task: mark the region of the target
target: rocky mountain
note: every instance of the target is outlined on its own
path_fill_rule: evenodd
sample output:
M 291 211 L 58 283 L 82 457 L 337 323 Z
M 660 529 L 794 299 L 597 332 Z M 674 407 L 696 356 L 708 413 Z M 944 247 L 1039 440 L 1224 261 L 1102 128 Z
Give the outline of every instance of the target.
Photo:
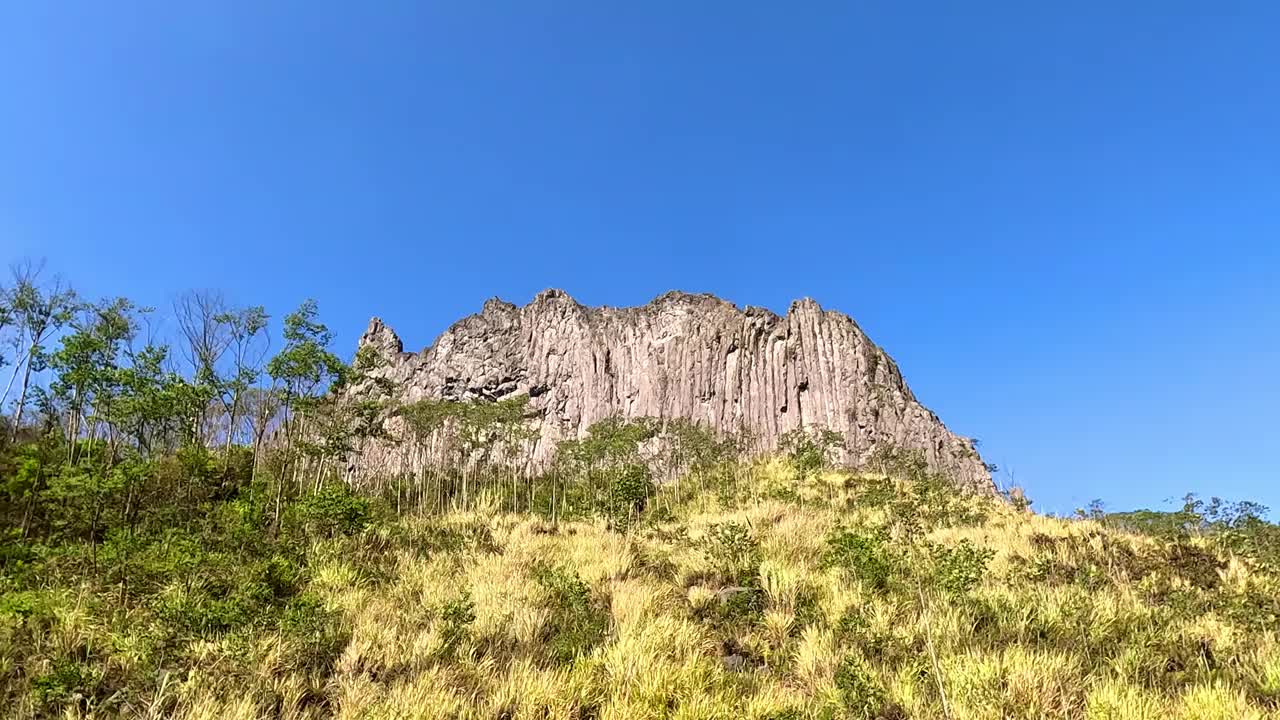
M 387 361 L 380 372 L 403 387 L 404 400 L 434 399 L 491 401 L 527 393 L 529 420 L 537 434 L 530 448 L 532 463 L 546 463 L 562 439 L 581 437 L 592 423 L 610 416 L 686 418 L 724 432 L 746 431 L 758 452 L 773 450 L 784 433 L 800 427 L 833 429 L 845 438 L 850 462 L 865 462 L 877 448 L 890 445 L 921 450 L 929 464 L 963 484 L 986 491 L 993 488 L 991 478 L 971 440 L 955 435 L 913 396 L 895 362 L 867 337 L 848 315 L 823 309 L 809 298 L 794 302 L 784 317 L 758 307 L 741 308 L 710 295 L 670 292 L 639 308 L 585 307 L 560 290 L 546 290 L 523 308 L 494 298 L 485 303 L 481 312 L 455 323 L 429 347 L 415 354 L 405 353 L 398 335 L 374 317 L 359 344 L 375 348 Z M 366 449 L 365 463 L 384 465 L 407 462 L 388 447 Z

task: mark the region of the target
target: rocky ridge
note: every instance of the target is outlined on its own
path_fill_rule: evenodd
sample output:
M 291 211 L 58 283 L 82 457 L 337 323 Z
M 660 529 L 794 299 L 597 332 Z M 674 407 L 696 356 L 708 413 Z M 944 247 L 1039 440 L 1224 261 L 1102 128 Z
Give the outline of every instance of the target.
M 527 393 L 529 420 L 537 434 L 529 450 L 533 464 L 548 462 L 560 440 L 582 437 L 592 423 L 610 416 L 685 418 L 724 432 L 746 431 L 758 452 L 773 450 L 784 433 L 800 427 L 833 429 L 845 438 L 849 462 L 864 463 L 879 447 L 892 446 L 921 450 L 930 466 L 975 489 L 992 491 L 992 480 L 972 441 L 954 434 L 912 395 L 894 361 L 845 314 L 824 310 L 810 298 L 793 302 L 784 317 L 759 307 L 741 308 L 711 295 L 669 292 L 640 307 L 585 307 L 560 290 L 546 290 L 523 308 L 494 298 L 485 303 L 481 312 L 455 323 L 429 347 L 416 354 L 405 353 L 400 338 L 377 318 L 372 319 L 359 345 L 374 348 L 386 361 L 380 372 L 403 388 L 403 400 L 492 401 Z M 385 446 L 365 449 L 364 464 L 386 467 L 413 461 Z

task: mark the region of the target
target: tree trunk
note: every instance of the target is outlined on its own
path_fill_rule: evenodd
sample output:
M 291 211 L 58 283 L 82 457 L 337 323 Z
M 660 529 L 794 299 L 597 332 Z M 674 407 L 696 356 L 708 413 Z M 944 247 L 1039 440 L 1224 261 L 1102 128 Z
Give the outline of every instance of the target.
M 235 437 L 235 424 L 238 412 L 239 400 L 239 392 L 234 395 L 231 406 L 228 412 L 228 420 L 227 433 L 223 451 L 224 456 L 223 461 L 223 472 L 225 474 L 229 466 L 231 448 Z
M 6 385 L 3 393 L 0 397 L 0 405 L 6 400 L 19 371 L 26 359 L 25 355 L 14 368 Z
M 67 452 L 66 463 L 68 467 L 74 462 L 75 440 L 75 436 L 78 434 L 81 409 L 81 390 L 77 388 L 74 395 L 72 403 L 68 410 L 67 427 Z

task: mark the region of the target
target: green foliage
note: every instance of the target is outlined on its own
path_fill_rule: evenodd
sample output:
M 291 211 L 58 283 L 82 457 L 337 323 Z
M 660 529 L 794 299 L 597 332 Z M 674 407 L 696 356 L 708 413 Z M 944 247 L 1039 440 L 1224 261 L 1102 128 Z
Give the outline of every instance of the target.
M 918 538 L 939 527 L 977 525 L 989 516 L 992 499 L 959 487 L 945 476 L 930 469 L 922 452 L 918 450 L 906 450 L 889 446 L 876 450 L 867 468 L 883 477 L 864 480 L 859 502 L 885 507 L 896 531 L 903 535 Z
M 471 522 L 463 524 L 430 523 L 420 528 L 416 532 L 401 539 L 403 546 L 424 555 L 436 554 L 493 553 L 499 550 L 489 527 L 481 522 Z
M 971 591 L 985 577 L 988 563 L 994 556 L 994 552 L 988 548 L 979 548 L 966 539 L 951 547 L 933 545 L 929 549 L 933 566 L 934 581 L 937 587 L 953 595 L 963 595 Z
M 640 446 L 658 436 L 660 426 L 654 419 L 624 420 L 618 417 L 611 417 L 591 425 L 586 438 L 560 442 L 555 456 L 553 473 L 563 484 L 566 514 L 580 516 L 597 515 L 605 517 L 613 529 L 625 531 L 635 524 L 655 493 L 648 458 L 642 456 Z
M 447 658 L 452 657 L 458 646 L 469 637 L 470 627 L 475 621 L 475 606 L 468 591 L 445 604 L 440 611 L 441 635 L 441 655 Z
M 590 651 L 605 639 L 609 628 L 609 615 L 603 603 L 592 595 L 591 590 L 573 570 L 542 565 L 535 571 L 535 579 L 544 593 L 544 606 L 549 613 L 542 640 L 546 645 L 548 657 L 558 663 L 568 663 Z
M 38 704 L 50 709 L 61 706 L 73 706 L 83 708 L 91 707 L 102 679 L 102 671 L 98 668 L 80 661 L 67 658 L 57 658 L 49 671 L 32 679 L 32 689 Z
M 758 540 L 753 537 L 749 527 L 735 522 L 728 522 L 710 525 L 701 544 L 702 553 L 722 581 L 730 584 L 747 585 L 755 582 L 760 560 L 760 548 Z
M 833 455 L 845 449 L 844 439 L 840 434 L 830 430 L 797 428 L 784 434 L 780 439 L 779 446 L 791 464 L 802 477 L 809 477 L 831 466 Z
M 857 607 L 850 607 L 845 610 L 834 629 L 835 638 L 842 647 L 856 650 L 864 657 L 870 660 L 882 660 L 892 651 L 893 639 L 885 634 L 875 631 L 865 617 Z
M 557 460 L 569 469 L 581 470 L 631 463 L 636 460 L 641 445 L 657 436 L 660 430 L 660 423 L 652 418 L 642 418 L 628 421 L 616 415 L 597 422 L 590 426 L 586 439 L 561 442 L 557 449 Z
M 517 467 L 531 438 L 527 397 L 427 400 L 399 408 L 383 355 L 367 346 L 347 366 L 328 349 L 332 336 L 311 300 L 284 319 L 284 346 L 268 364 L 265 309 L 230 310 L 216 301 L 182 330 L 189 344 L 176 351 L 156 338 L 150 310 L 121 297 L 83 304 L 71 292 L 22 281 L 0 296 L 0 330 L 18 392 L 0 438 L 0 706 L 12 717 L 161 717 L 193 711 L 190 701 L 253 688 L 242 713 L 320 718 L 335 714 L 395 714 L 394 698 L 419 692 L 409 674 L 426 662 L 446 691 L 493 716 L 733 714 L 699 702 L 705 689 L 719 700 L 773 686 L 787 689 L 755 714 L 776 717 L 904 717 L 892 700 L 912 704 L 912 716 L 933 718 L 942 686 L 972 716 L 976 707 L 1011 716 L 1094 716 L 1093 698 L 1113 685 L 1170 703 L 1222 686 L 1265 713 L 1279 708 L 1280 530 L 1256 503 L 1188 498 L 1173 512 L 1107 513 L 1099 501 L 1079 511 L 1080 523 L 1053 528 L 953 486 L 917 450 L 881 449 L 860 474 L 834 468 L 846 448 L 836 432 L 793 431 L 781 443 L 792 472 L 742 459 L 742 442 L 686 420 L 610 417 L 557 448 L 553 470 L 533 479 Z M 531 569 L 540 637 L 504 632 L 490 582 L 529 581 L 528 549 L 508 544 L 530 532 L 541 563 Z M 350 460 L 373 441 L 410 461 L 429 446 L 449 453 L 440 466 L 384 478 Z M 561 559 L 593 554 L 581 534 L 627 560 L 615 571 L 594 588 Z M 619 587 L 618 611 L 639 657 L 593 651 L 611 641 L 609 587 Z M 676 673 L 670 693 L 654 677 L 688 660 L 661 657 L 675 632 L 684 648 L 695 648 L 697 672 Z M 523 704 L 548 678 L 572 688 L 554 709 Z M 838 707 L 792 707 L 798 692 L 828 693 L 833 679 Z M 427 629 L 441 639 L 435 656 L 399 642 Z M 719 644 L 730 673 L 702 673 L 711 643 Z M 600 518 L 627 538 L 599 535 L 600 523 L 559 523 L 565 518 Z M 408 570 L 434 573 L 430 597 L 444 599 L 423 607 L 422 578 Z M 390 516 L 390 500 L 400 512 L 440 512 L 440 518 L 404 520 Z M 653 704 L 605 711 L 606 696 Z M 651 628 L 629 624 L 634 614 L 671 621 Z M 981 533 L 936 533 L 937 529 L 985 523 Z M 521 573 L 517 578 L 488 578 L 479 567 Z M 1225 699 L 1219 717 L 1248 717 Z M 823 542 L 804 533 L 837 523 Z M 993 568 L 994 546 L 1015 549 Z M 556 522 L 511 515 L 525 507 Z M 373 617 L 357 606 L 377 592 Z M 716 505 L 741 509 L 707 521 Z M 686 529 L 713 522 L 693 543 Z M 449 382 L 453 398 L 478 394 Z M 1010 493 L 1010 503 L 1026 512 L 1025 496 Z M 352 707 L 364 696 L 388 706 Z M 982 538 L 940 545 L 941 536 Z M 1186 718 L 1208 714 L 1187 701 Z M 873 349 L 869 368 L 889 361 Z
M 737 625 L 753 625 L 761 618 L 766 608 L 765 594 L 761 589 L 753 584 L 731 587 L 721 591 L 721 596 L 715 607 L 714 619 L 723 625 L 731 627 Z
M 835 685 L 840 695 L 841 700 L 850 717 L 869 720 L 879 717 L 886 704 L 886 695 L 883 688 L 869 667 L 857 657 L 850 655 L 842 659 L 835 672 Z
M 339 614 L 326 608 L 321 598 L 311 592 L 304 592 L 289 598 L 280 615 L 279 627 L 283 636 L 291 641 L 291 660 L 300 668 L 307 671 L 329 672 L 350 640 L 350 633 L 343 627 Z
M 372 519 L 371 503 L 368 498 L 357 494 L 344 484 L 331 484 L 312 494 L 300 499 L 296 506 L 297 515 L 309 533 L 322 537 L 351 536 L 363 531 L 370 523 Z
M 314 300 L 307 299 L 293 312 L 285 316 L 283 334 L 285 342 L 284 349 L 267 364 L 267 371 L 273 378 L 286 384 L 299 396 L 307 394 L 328 379 L 336 379 L 344 365 L 326 349 L 332 341 L 332 334 L 325 325 L 318 320 L 318 306 Z
M 611 528 L 624 532 L 633 525 L 645 508 L 648 499 L 655 491 L 647 466 L 631 463 L 619 469 L 612 479 L 603 509 Z
M 496 401 L 479 400 L 471 402 L 461 402 L 449 400 L 425 399 L 399 407 L 396 412 L 407 424 L 411 436 L 421 442 L 427 441 L 434 434 L 444 432 L 455 446 L 462 461 L 477 453 L 488 456 L 498 449 L 515 446 L 532 438 L 531 430 L 524 423 L 529 396 L 521 395 Z
M 1265 519 L 1268 509 L 1260 504 L 1247 501 L 1231 502 L 1215 497 L 1206 502 L 1193 495 L 1187 495 L 1180 510 L 1167 512 L 1146 510 L 1117 513 L 1104 513 L 1100 502 L 1096 502 L 1085 515 L 1108 526 L 1132 532 L 1137 532 L 1169 541 L 1185 540 L 1194 537 L 1203 537 L 1222 550 L 1244 557 L 1259 565 L 1280 572 L 1280 526 Z
M 883 534 L 867 534 L 844 528 L 838 528 L 828 535 L 826 542 L 827 547 L 822 559 L 825 566 L 838 567 L 873 591 L 884 591 L 888 589 L 899 560 Z

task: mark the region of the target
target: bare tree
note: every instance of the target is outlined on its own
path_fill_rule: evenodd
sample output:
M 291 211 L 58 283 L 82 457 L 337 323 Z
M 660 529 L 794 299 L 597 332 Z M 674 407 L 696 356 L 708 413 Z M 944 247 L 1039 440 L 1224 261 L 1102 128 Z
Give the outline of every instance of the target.
M 226 381 L 220 374 L 218 365 L 232 343 L 232 337 L 224 318 L 227 313 L 226 302 L 218 291 L 188 291 L 173 302 L 174 315 L 185 343 L 182 348 L 185 358 L 191 367 L 193 383 L 217 397 L 222 397 Z M 209 413 L 206 409 L 196 418 L 193 434 L 201 444 L 205 445 L 204 430 L 208 426 Z

